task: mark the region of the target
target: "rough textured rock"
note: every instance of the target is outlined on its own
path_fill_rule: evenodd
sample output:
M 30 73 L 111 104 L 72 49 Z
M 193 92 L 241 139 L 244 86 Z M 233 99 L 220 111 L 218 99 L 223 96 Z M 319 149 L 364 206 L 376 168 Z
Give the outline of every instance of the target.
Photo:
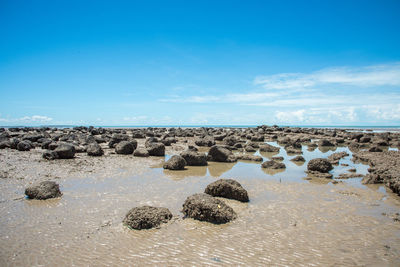
M 150 229 L 158 226 L 169 221 L 172 217 L 172 213 L 166 208 L 159 207 L 145 206 L 140 207 L 136 207 L 131 209 L 126 215 L 123 221 L 124 224 L 132 229 L 140 230 L 145 229 Z
M 186 161 L 185 160 L 182 156 L 178 155 L 173 155 L 168 161 L 164 163 L 163 167 L 164 169 L 175 170 L 182 170 L 184 169 L 186 165 Z
M 131 143 L 133 142 L 127 141 L 122 141 L 117 144 L 116 144 L 115 148 L 115 152 L 118 154 L 128 155 L 133 153 L 135 149 L 135 146 Z
M 54 150 L 57 154 L 59 159 L 70 159 L 74 157 L 75 155 L 75 148 L 73 145 L 67 144 L 59 144 L 55 150 Z
M 31 186 L 25 189 L 25 194 L 29 197 L 27 198 L 34 199 L 44 200 L 46 199 L 60 197 L 62 194 L 57 183 L 52 181 L 44 181 L 37 184 Z
M 307 166 L 307 169 L 310 171 L 315 171 L 323 173 L 326 173 L 333 169 L 333 167 L 329 160 L 322 158 L 318 158 L 310 160 Z
M 208 154 L 207 159 L 208 161 L 225 162 L 236 162 L 237 160 L 236 156 L 228 149 L 224 147 L 220 146 L 212 146 L 209 151 Z
M 275 160 L 269 160 L 271 161 L 266 161 L 261 164 L 262 168 L 277 169 L 282 169 L 286 168 L 285 164 L 284 163 L 273 161 Z
M 87 147 L 86 151 L 89 156 L 101 156 L 105 153 L 104 152 L 100 145 L 96 143 L 90 143 Z
M 17 146 L 17 150 L 22 151 L 29 151 L 32 147 L 31 143 L 28 141 L 22 141 L 20 142 L 19 142 Z
M 206 166 L 207 164 L 207 157 L 205 153 L 201 153 L 191 150 L 186 150 L 180 154 L 185 160 L 188 166 Z
M 307 175 L 307 178 L 313 178 L 328 179 L 332 179 L 333 177 L 333 175 L 329 173 L 325 173 L 317 171 L 306 171 Z
M 246 190 L 242 187 L 240 183 L 232 179 L 220 179 L 208 185 L 205 190 L 205 193 L 215 197 L 222 197 L 230 199 L 234 199 L 243 202 L 248 202 L 249 200 L 248 194 Z
M 264 144 L 260 145 L 260 151 L 263 152 L 278 152 L 281 150 L 279 149 L 281 148 L 277 147 L 267 144 Z
M 305 162 L 305 160 L 303 156 L 299 155 L 291 159 L 291 161 L 298 162 Z
M 329 140 L 325 139 L 321 139 L 318 143 L 319 146 L 336 146 Z
M 261 156 L 246 154 L 237 154 L 236 157 L 238 160 L 244 160 L 260 162 L 264 160 L 263 159 Z
M 150 156 L 164 156 L 165 154 L 165 148 L 164 144 L 160 143 L 149 143 L 146 147 L 147 150 Z
M 48 151 L 43 152 L 42 157 L 45 159 L 49 160 L 53 160 L 58 159 L 58 154 L 56 152 L 51 150 L 46 150 Z
M 182 212 L 185 216 L 201 221 L 205 221 L 216 224 L 221 224 L 226 223 L 236 218 L 237 216 L 233 209 L 222 201 L 207 194 L 195 194 L 187 198 L 184 203 Z
M 344 158 L 345 157 L 350 155 L 346 152 L 337 152 L 335 153 L 334 153 L 328 157 L 328 159 L 331 163 L 332 164 L 339 164 L 340 159 Z
M 137 157 L 148 157 L 150 156 L 148 150 L 144 148 L 138 148 L 134 151 L 133 155 Z
M 215 145 L 215 141 L 213 137 L 211 136 L 206 136 L 204 137 L 199 139 L 195 141 L 195 144 L 199 146 L 205 146 L 210 147 L 214 145 Z

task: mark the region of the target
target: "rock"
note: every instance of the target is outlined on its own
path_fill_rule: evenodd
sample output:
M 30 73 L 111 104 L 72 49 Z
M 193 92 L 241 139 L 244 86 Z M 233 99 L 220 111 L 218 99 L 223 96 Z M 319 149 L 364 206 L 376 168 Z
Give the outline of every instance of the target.
M 204 138 L 199 139 L 195 141 L 195 144 L 199 146 L 205 146 L 210 147 L 214 145 L 215 145 L 215 141 L 213 137 L 209 136 L 205 136 Z
M 240 183 L 232 179 L 220 179 L 208 185 L 205 190 L 205 193 L 215 197 L 223 197 L 225 198 L 237 200 L 243 202 L 248 202 L 249 200 L 248 194 L 246 190 L 242 187 Z
M 162 223 L 166 223 L 172 219 L 172 214 L 167 208 L 147 206 L 143 206 L 141 207 L 136 207 L 131 209 L 126 215 L 123 221 L 125 225 L 132 229 L 140 230 L 145 229 L 150 229 L 158 226 Z
M 233 209 L 222 201 L 207 194 L 201 193 L 203 194 L 195 194 L 187 198 L 183 205 L 183 209 L 182 211 L 185 216 L 191 218 L 201 221 L 205 221 L 216 224 L 221 224 L 226 223 L 236 218 L 237 216 Z
M 284 159 L 284 157 L 280 156 L 275 156 L 270 158 L 272 159 L 270 160 L 279 161 L 283 161 Z
M 96 143 L 90 143 L 87 147 L 86 151 L 89 156 L 101 156 L 105 153 L 104 152 L 100 145 Z
M 331 163 L 332 164 L 339 164 L 340 159 L 344 158 L 345 157 L 350 155 L 346 152 L 337 152 L 332 154 L 328 157 L 328 159 Z
M 200 153 L 193 150 L 186 150 L 180 154 L 185 160 L 188 166 L 206 166 L 207 164 L 207 157 L 205 153 Z
M 58 156 L 57 152 L 50 150 L 46 150 L 48 151 L 45 151 L 42 155 L 43 158 L 49 160 L 53 160 L 58 159 Z
M 34 199 L 44 200 L 46 199 L 60 197 L 62 194 L 57 183 L 52 181 L 44 181 L 29 187 L 25 189 L 25 194 L 29 197 L 27 198 Z
M 165 148 L 164 144 L 160 143 L 149 143 L 146 148 L 150 156 L 164 156 L 165 154 Z
M 281 150 L 279 149 L 281 148 L 277 147 L 267 144 L 263 144 L 258 147 L 260 147 L 260 151 L 263 152 L 278 152 Z
M 335 146 L 332 142 L 326 139 L 321 139 L 318 143 L 319 146 Z
M 246 146 L 245 146 L 244 150 L 247 152 L 256 152 L 256 149 L 253 147 L 248 145 Z
M 237 154 L 236 157 L 238 160 L 244 160 L 260 162 L 264 159 L 261 156 L 245 154 Z
M 75 153 L 75 148 L 73 145 L 67 144 L 59 144 L 55 150 L 54 150 L 57 154 L 59 159 L 70 159 L 74 157 Z
M 262 163 L 261 167 L 263 168 L 276 169 L 282 169 L 286 168 L 285 164 L 280 162 L 277 162 L 273 160 L 269 160 L 271 161 L 266 161 Z
M 299 155 L 291 159 L 291 161 L 298 162 L 305 162 L 305 160 L 303 156 Z
M 374 146 L 372 147 L 367 151 L 372 152 L 383 152 L 383 150 L 377 146 Z
M 329 173 L 324 173 L 317 171 L 306 171 L 307 175 L 308 173 L 307 177 L 310 178 L 328 179 L 332 179 L 333 177 L 333 175 Z
M 355 173 L 341 173 L 340 175 L 339 173 L 338 179 L 344 179 L 355 178 L 364 177 L 364 175 Z
M 112 136 L 110 141 L 108 145 L 110 149 L 111 148 L 115 148 L 115 147 L 119 142 L 123 141 L 127 141 L 129 140 L 129 136 L 125 134 L 113 134 L 113 136 Z
M 235 162 L 238 160 L 237 159 L 233 153 L 228 149 L 224 147 L 215 145 L 211 147 L 208 153 L 207 159 L 208 161 L 225 162 Z
M 149 157 L 149 151 L 148 153 L 147 149 L 143 148 L 137 148 L 133 153 L 134 156 L 139 157 Z
M 31 143 L 28 141 L 22 141 L 20 142 L 19 142 L 17 146 L 17 150 L 22 151 L 29 151 L 32 147 Z
M 182 156 L 178 155 L 173 155 L 168 161 L 164 163 L 163 167 L 164 169 L 175 170 L 183 170 L 186 165 L 186 161 L 185 160 Z
M 333 169 L 332 165 L 327 159 L 321 158 L 318 158 L 310 160 L 307 166 L 307 169 L 310 171 L 316 171 L 324 173 L 326 173 Z
M 133 142 L 127 141 L 120 141 L 115 147 L 115 151 L 117 154 L 128 155 L 133 153 L 135 149 L 135 146 L 131 143 Z

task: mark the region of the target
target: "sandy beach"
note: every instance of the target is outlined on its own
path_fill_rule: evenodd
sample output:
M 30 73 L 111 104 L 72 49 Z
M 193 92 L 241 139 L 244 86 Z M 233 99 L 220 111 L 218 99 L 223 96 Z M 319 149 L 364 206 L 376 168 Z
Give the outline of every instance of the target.
M 102 129 L 81 127 L 72 129 L 6 129 L 1 133 L 0 168 L 1 175 L 0 264 L 4 266 L 41 265 L 77 266 L 131 265 L 197 265 L 308 266 L 312 264 L 328 266 L 398 266 L 400 262 L 400 225 L 399 221 L 400 197 L 395 193 L 398 188 L 399 133 L 360 133 L 341 130 L 286 128 L 261 126 L 256 128 L 184 128 Z M 233 208 L 237 215 L 237 219 L 225 224 L 216 224 L 185 218 L 182 213 L 182 204 L 189 195 L 203 192 L 207 185 L 221 178 L 235 179 L 247 190 L 250 201 L 246 203 L 224 198 L 218 198 Z M 237 160 L 230 162 L 207 161 L 207 166 L 186 166 L 184 170 L 169 170 L 161 168 L 166 160 L 185 151 L 190 145 L 207 154 L 212 146 L 224 146 L 236 157 L 243 155 L 261 156 L 262 161 Z M 171 221 L 149 230 L 133 230 L 123 225 L 122 220 L 130 208 L 144 205 L 167 207 L 174 216 Z M 131 154 L 119 154 L 109 146 L 116 134 L 137 142 L 137 149 L 145 149 L 150 141 L 165 144 L 165 156 L 138 157 Z M 24 194 L 25 188 L 40 181 L 55 180 L 60 186 L 62 197 L 44 200 L 28 199 Z M 334 168 L 329 173 L 334 177 L 328 178 L 306 173 L 308 161 L 315 158 L 326 158 L 332 161 Z M 55 151 L 60 142 L 72 144 L 78 152 L 70 159 L 44 159 L 43 155 L 53 143 Z M 260 164 L 274 157 L 285 165 L 285 169 L 263 169 Z M 91 142 L 99 143 L 105 154 L 97 157 L 87 155 L 86 149 Z M 28 140 L 30 151 L 20 151 L 11 147 L 14 140 Z M 265 143 L 280 149 L 276 152 L 260 151 Z M 303 155 L 305 162 L 292 162 L 293 157 Z M 348 155 L 337 159 L 331 154 L 344 152 Z

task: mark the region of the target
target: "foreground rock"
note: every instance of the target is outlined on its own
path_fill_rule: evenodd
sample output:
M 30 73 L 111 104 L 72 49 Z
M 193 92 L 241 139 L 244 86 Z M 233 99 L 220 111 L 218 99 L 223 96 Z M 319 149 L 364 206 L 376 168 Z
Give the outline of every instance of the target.
M 208 154 L 207 160 L 209 161 L 224 162 L 236 162 L 237 160 L 236 156 L 228 149 L 224 147 L 220 146 L 212 146 L 209 151 Z
M 332 171 L 333 167 L 329 160 L 322 158 L 318 158 L 310 160 L 307 166 L 308 171 L 315 171 L 323 173 L 328 173 L 331 169 Z
M 188 166 L 206 166 L 207 164 L 207 157 L 205 153 L 200 153 L 196 151 L 192 150 L 186 150 L 180 154 L 185 160 Z
M 133 153 L 136 147 L 135 146 L 132 142 L 128 141 L 122 141 L 115 145 L 115 151 L 117 154 L 128 155 Z
M 139 230 L 146 229 L 150 229 L 156 227 L 158 227 L 161 223 L 165 223 L 172 219 L 172 214 L 167 208 L 147 206 L 143 206 L 141 207 L 136 207 L 131 209 L 126 215 L 122 223 L 133 229 Z
M 185 159 L 181 156 L 177 155 L 173 155 L 168 161 L 164 163 L 163 167 L 164 169 L 175 170 L 184 170 L 186 163 Z
M 57 147 L 54 151 L 56 152 L 59 159 L 72 159 L 75 155 L 76 151 L 74 146 L 70 144 L 61 144 L 57 146 Z
M 262 168 L 277 169 L 285 169 L 286 167 L 284 163 L 279 162 L 272 160 L 268 161 L 266 161 L 261 164 Z
M 360 160 L 366 162 L 370 165 L 369 174 L 364 177 L 363 183 L 368 184 L 384 183 L 387 186 L 395 193 L 400 194 L 400 151 L 372 152 L 362 151 L 352 155 L 355 160 Z
M 60 197 L 62 194 L 57 183 L 52 181 L 44 181 L 29 187 L 25 189 L 25 194 L 29 197 L 27 198 L 34 199 L 44 200 L 46 199 Z
M 208 185 L 205 190 L 205 193 L 215 197 L 223 197 L 225 198 L 237 200 L 243 202 L 248 202 L 249 200 L 248 194 L 246 190 L 244 189 L 240 183 L 232 179 L 220 179 Z
M 233 209 L 222 201 L 207 194 L 202 193 L 200 194 L 195 194 L 187 198 L 183 205 L 183 209 L 182 211 L 185 216 L 201 221 L 205 221 L 216 224 L 223 224 L 235 219 L 237 216 Z
M 161 143 L 155 142 L 151 143 L 148 143 L 146 146 L 146 148 L 150 156 L 164 156 L 165 154 L 165 145 Z
M 101 156 L 105 153 L 104 152 L 100 145 L 96 143 L 92 143 L 88 145 L 86 151 L 89 156 Z

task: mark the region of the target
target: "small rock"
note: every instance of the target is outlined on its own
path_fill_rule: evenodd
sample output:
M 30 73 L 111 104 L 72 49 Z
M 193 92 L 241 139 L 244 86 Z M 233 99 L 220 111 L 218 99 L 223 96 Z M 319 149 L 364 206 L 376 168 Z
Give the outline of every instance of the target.
M 240 183 L 232 179 L 220 179 L 208 185 L 205 190 L 205 193 L 215 197 L 222 197 L 230 199 L 234 199 L 243 202 L 248 202 L 249 200 L 248 194 L 246 190 L 242 187 Z
M 310 171 L 315 171 L 319 172 L 326 173 L 333 169 L 332 165 L 327 159 L 321 158 L 318 158 L 310 160 L 307 166 L 307 169 Z
M 186 163 L 185 159 L 181 156 L 177 155 L 173 155 L 168 161 L 164 163 L 163 167 L 164 169 L 175 170 L 183 170 L 186 165 Z
M 147 149 L 143 148 L 137 148 L 133 153 L 134 156 L 139 157 L 149 157 L 149 151 L 148 153 Z
M 57 183 L 52 181 L 44 181 L 37 184 L 29 187 L 25 189 L 25 194 L 31 199 L 37 199 L 44 200 L 46 199 L 60 197 L 62 194 Z
M 150 229 L 156 227 L 158 227 L 161 223 L 165 223 L 172 219 L 172 214 L 167 208 L 147 206 L 143 206 L 141 207 L 136 207 L 131 209 L 126 215 L 122 223 L 133 229 L 139 230 L 146 229 Z
M 104 153 L 103 149 L 101 147 L 98 143 L 90 143 L 87 147 L 86 151 L 89 156 L 102 156 Z
M 286 168 L 285 164 L 280 162 L 277 162 L 273 160 L 269 160 L 271 161 L 266 161 L 262 163 L 261 167 L 263 168 L 276 169 L 282 169 Z

